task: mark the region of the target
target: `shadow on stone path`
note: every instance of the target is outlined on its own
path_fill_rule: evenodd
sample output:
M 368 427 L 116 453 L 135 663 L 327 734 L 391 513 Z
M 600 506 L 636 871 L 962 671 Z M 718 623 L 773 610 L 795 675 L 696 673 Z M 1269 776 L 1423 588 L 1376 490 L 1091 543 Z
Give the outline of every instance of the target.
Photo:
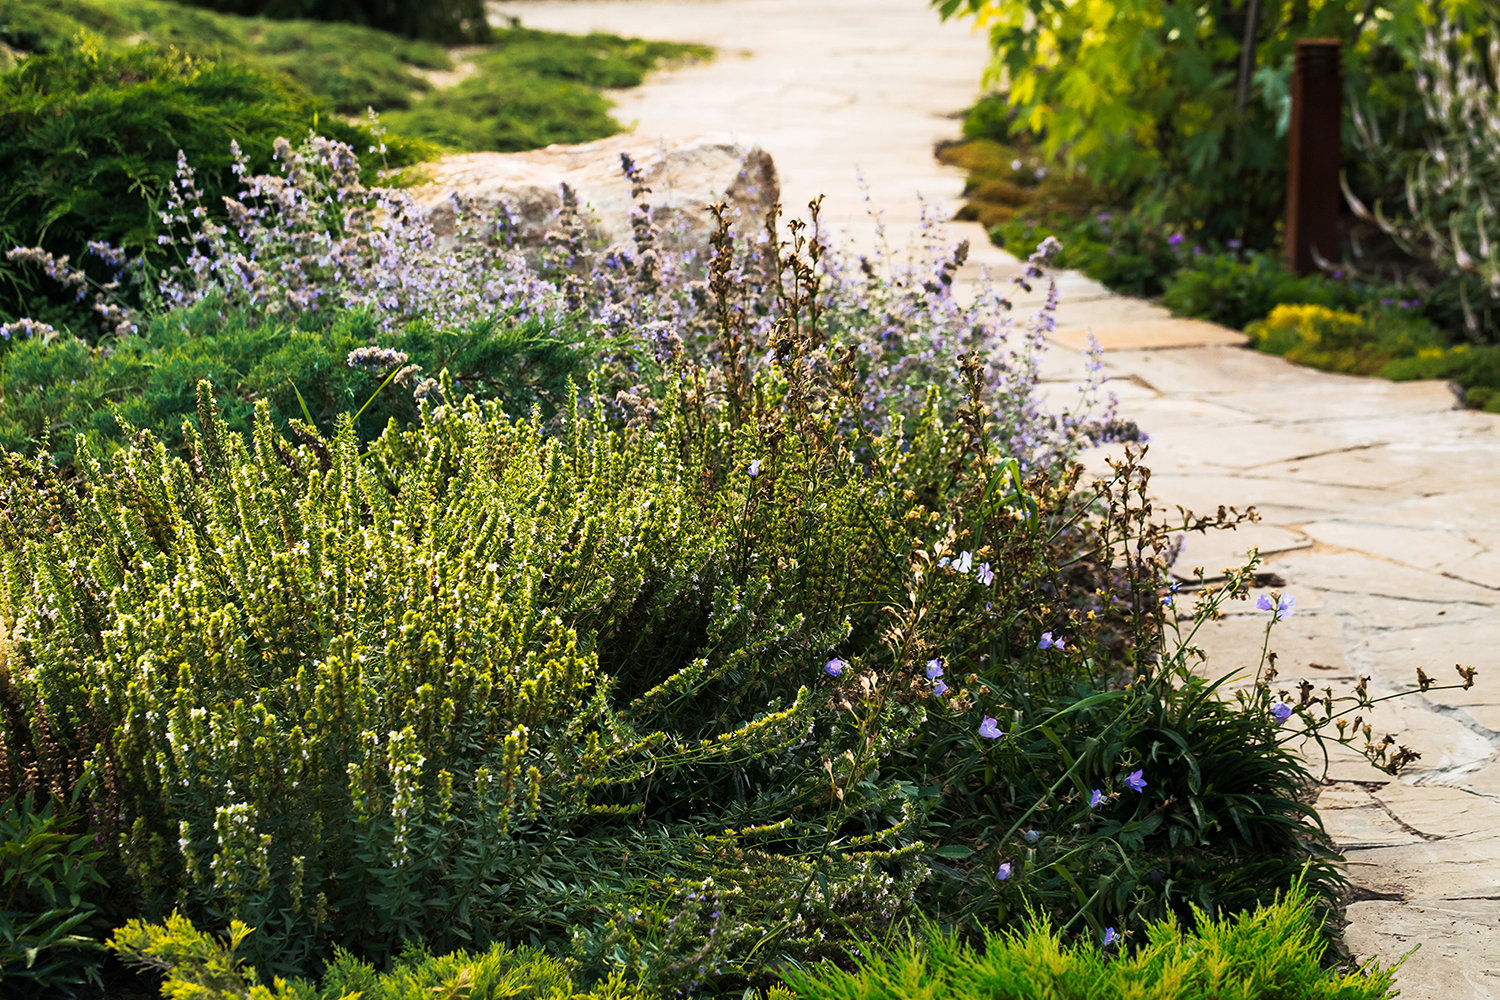
M 1320 686 L 1370 675 L 1372 693 L 1410 688 L 1418 666 L 1446 684 L 1458 662 L 1481 670 L 1474 690 L 1417 696 L 1384 705 L 1375 718 L 1376 738 L 1390 730 L 1424 756 L 1396 780 L 1349 754 L 1334 757 L 1317 807 L 1346 856 L 1357 899 L 1348 909 L 1347 944 L 1357 956 L 1391 962 L 1420 944 L 1397 977 L 1406 1000 L 1490 1000 L 1500 993 L 1500 668 L 1500 417 L 1465 411 L 1443 382 L 1395 383 L 1320 373 L 1244 350 L 1241 335 L 1200 321 L 1178 320 L 1150 303 L 1116 297 L 1079 274 L 1062 274 L 1058 331 L 1047 369 L 1055 391 L 1068 394 L 1084 369 L 1078 351 L 1091 331 L 1106 348 L 1105 365 L 1124 412 L 1151 434 L 1152 483 L 1159 502 L 1205 510 L 1254 504 L 1264 520 L 1237 533 L 1191 539 L 1180 565 L 1216 571 L 1239 562 L 1253 543 L 1299 608 L 1272 636 L 1284 682 L 1306 677 Z M 884 216 L 892 246 L 905 246 L 919 232 L 919 196 L 954 208 L 963 176 L 932 159 L 933 144 L 959 134 L 954 114 L 971 102 L 989 53 L 984 39 L 961 24 L 943 24 L 923 0 L 493 0 L 493 15 L 518 17 L 529 27 L 578 32 L 597 29 L 651 38 L 706 42 L 721 51 L 713 62 L 664 73 L 615 96 L 618 117 L 645 137 L 724 133 L 772 153 L 789 214 L 824 193 L 825 217 L 865 247 L 873 237 L 859 178 Z M 1215 672 L 1254 666 L 1263 620 L 1248 607 L 1217 624 L 1203 641 Z M 1016 266 L 975 224 L 953 224 L 950 237 L 970 239 L 974 252 L 963 276 L 972 280 L 983 266 L 1004 277 Z

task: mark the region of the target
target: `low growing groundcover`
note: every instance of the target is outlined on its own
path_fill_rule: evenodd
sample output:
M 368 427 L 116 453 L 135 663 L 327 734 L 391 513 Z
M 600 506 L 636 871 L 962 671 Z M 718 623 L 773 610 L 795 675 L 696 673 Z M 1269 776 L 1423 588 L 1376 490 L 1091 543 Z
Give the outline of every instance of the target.
M 867 942 L 865 956 L 851 971 L 829 963 L 784 972 L 784 984 L 766 992 L 770 1000 L 922 1000 L 933 997 L 1075 1000 L 1383 1000 L 1393 994 L 1392 968 L 1331 971 L 1319 964 L 1327 944 L 1317 938 L 1305 889 L 1297 885 L 1284 899 L 1220 921 L 1198 913 L 1194 929 L 1185 932 L 1171 919 L 1149 925 L 1140 946 L 1129 951 L 1119 936 L 1068 945 L 1044 925 L 1033 921 L 1020 930 L 985 936 L 982 949 L 934 928 L 896 945 Z M 280 982 L 262 995 L 265 1000 L 342 1000 L 355 992 L 370 1000 L 417 1000 L 460 988 L 470 998 L 530 997 L 561 1000 L 579 996 L 611 1000 L 642 995 L 614 977 L 584 992 L 560 963 L 531 949 L 496 946 L 484 954 L 434 957 L 419 947 L 410 948 L 385 974 L 347 955 L 335 962 L 316 987 L 304 980 Z M 237 927 L 226 942 L 213 941 L 176 915 L 158 926 L 134 922 L 117 932 L 113 944 L 130 961 L 166 971 L 165 992 L 193 989 L 200 1000 L 230 1000 L 244 995 L 253 973 L 235 961 L 235 946 L 250 929 Z
M 1138 437 L 1086 383 L 1070 413 L 1040 405 L 1038 355 L 1056 300 L 1018 321 L 998 287 L 960 303 L 950 289 L 963 252 L 901 268 L 876 258 L 854 267 L 817 236 L 816 215 L 735 234 L 725 219 L 709 248 L 669 253 L 646 212 L 630 249 L 592 248 L 570 199 L 545 251 L 509 246 L 491 220 L 460 207 L 461 250 L 436 248 L 397 191 L 365 189 L 351 148 L 322 139 L 277 146 L 282 175 L 242 178 L 245 228 L 206 239 L 190 163 L 178 165 L 172 238 L 198 257 L 150 275 L 155 294 L 81 340 L 71 330 L 14 324 L 0 346 L 6 405 L 36 415 L 35 431 L 0 457 L 0 801 L 32 847 L 11 888 L 0 970 L 29 989 L 64 987 L 98 975 L 99 943 L 166 969 L 184 996 L 474 995 L 482 982 L 496 995 L 735 996 L 778 987 L 784 974 L 879 967 L 881 948 L 929 922 L 966 938 L 1035 924 L 1025 954 L 1077 943 L 1062 961 L 1092 977 L 1100 947 L 1139 956 L 1189 926 L 1183 949 L 1210 949 L 1220 921 L 1292 893 L 1255 939 L 1269 968 L 1357 996 L 1335 976 L 1316 976 L 1318 927 L 1342 880 L 1289 745 L 1309 735 L 1362 746 L 1335 723 L 1374 706 L 1363 690 L 1300 702 L 1278 691 L 1260 649 L 1223 669 L 1260 671 L 1241 697 L 1189 670 L 1192 630 L 1250 592 L 1255 566 L 1177 592 L 1165 578 L 1174 532 L 1229 529 L 1249 512 L 1161 521 L 1147 502 L 1149 469 L 1132 446 L 1094 483 L 1076 464 L 1084 449 Z M 81 389 L 57 412 L 22 385 L 73 363 Z M 112 291 L 37 250 L 26 259 L 110 307 Z M 153 364 L 202 375 L 189 405 L 150 380 Z M 482 368 L 527 351 L 538 378 L 484 380 Z M 1282 593 L 1259 604 L 1268 631 L 1296 605 Z M 1411 752 L 1371 740 L 1364 750 L 1393 771 Z M 1048 282 L 1045 246 L 1017 281 Z M 221 942 L 225 935 L 261 985 L 247 985 Z

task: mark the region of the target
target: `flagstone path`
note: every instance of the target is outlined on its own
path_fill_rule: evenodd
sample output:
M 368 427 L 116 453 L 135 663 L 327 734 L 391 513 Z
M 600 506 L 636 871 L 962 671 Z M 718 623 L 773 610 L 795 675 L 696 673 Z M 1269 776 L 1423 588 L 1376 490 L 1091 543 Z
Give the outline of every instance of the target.
M 1203 322 L 1176 319 L 1152 304 L 1118 297 L 1078 274 L 1060 274 L 1062 305 L 1047 369 L 1050 390 L 1069 393 L 1084 369 L 1079 352 L 1090 331 L 1106 347 L 1105 368 L 1124 412 L 1150 433 L 1154 492 L 1160 503 L 1208 511 L 1222 504 L 1256 505 L 1264 520 L 1237 533 L 1191 539 L 1179 565 L 1216 571 L 1238 563 L 1253 543 L 1298 608 L 1272 635 L 1283 680 L 1339 686 L 1369 674 L 1372 693 L 1407 689 L 1420 665 L 1441 684 L 1455 679 L 1455 663 L 1480 668 L 1472 691 L 1434 692 L 1383 705 L 1374 719 L 1376 739 L 1389 730 L 1423 756 L 1397 780 L 1346 754 L 1333 757 L 1317 806 L 1346 857 L 1355 893 L 1345 940 L 1356 956 L 1392 961 L 1419 945 L 1397 976 L 1406 1000 L 1491 1000 L 1500 996 L 1500 501 L 1500 417 L 1466 411 L 1443 382 L 1395 383 L 1320 373 L 1245 350 L 1239 334 Z M 657 74 L 638 88 L 616 94 L 617 116 L 645 137 L 722 133 L 769 150 L 778 167 L 789 213 L 824 193 L 824 219 L 844 228 L 859 247 L 874 239 L 866 207 L 881 210 L 892 246 L 920 237 L 919 197 L 953 208 L 963 176 L 932 159 L 934 143 L 959 135 L 954 114 L 972 101 L 989 54 L 985 40 L 962 24 L 943 24 L 922 0 L 491 0 L 492 15 L 519 17 L 525 26 L 574 32 L 593 30 L 712 44 L 721 52 L 715 61 Z M 1202 642 L 1216 671 L 1253 668 L 1265 616 L 1246 606 L 1215 626 Z M 967 238 L 975 250 L 962 276 L 973 281 L 984 266 L 1005 277 L 1016 265 L 973 224 L 953 224 L 951 239 Z

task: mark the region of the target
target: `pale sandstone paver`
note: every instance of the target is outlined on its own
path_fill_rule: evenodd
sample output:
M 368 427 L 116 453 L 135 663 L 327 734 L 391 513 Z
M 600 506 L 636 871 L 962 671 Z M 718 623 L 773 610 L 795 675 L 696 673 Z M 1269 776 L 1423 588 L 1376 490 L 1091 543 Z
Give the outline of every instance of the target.
M 1121 410 L 1152 435 L 1153 491 L 1162 508 L 1257 504 L 1266 522 L 1242 542 L 1263 541 L 1264 570 L 1278 575 L 1303 609 L 1272 634 L 1287 684 L 1305 674 L 1318 685 L 1370 674 L 1372 691 L 1404 690 L 1420 663 L 1445 683 L 1457 656 L 1482 669 L 1479 688 L 1381 705 L 1374 732 L 1394 731 L 1424 755 L 1409 774 L 1393 778 L 1335 747 L 1320 807 L 1330 833 L 1345 849 L 1358 900 L 1349 907 L 1346 941 L 1355 955 L 1393 961 L 1420 944 L 1396 978 L 1406 1000 L 1488 1000 L 1500 996 L 1500 769 L 1497 759 L 1500 615 L 1500 418 L 1461 411 L 1452 387 L 1438 381 L 1399 384 L 1312 371 L 1240 348 L 1240 335 L 1196 321 L 1175 320 L 1154 304 L 1119 298 L 1080 274 L 1063 274 L 1055 349 L 1041 363 L 1050 398 L 1064 403 L 1086 369 L 1079 352 L 1091 332 L 1108 350 L 1105 369 L 1120 391 Z M 958 135 L 952 115 L 971 101 L 988 54 L 985 39 L 959 24 L 941 24 L 923 0 L 498 0 L 491 9 L 535 27 L 708 42 L 721 50 L 715 62 L 654 76 L 642 87 L 616 95 L 621 117 L 645 136 L 719 133 L 767 148 L 780 168 L 784 203 L 795 212 L 816 194 L 826 194 L 824 220 L 867 248 L 875 237 L 866 205 L 880 209 L 893 247 L 924 238 L 917 196 L 954 204 L 963 175 L 932 160 L 932 144 Z M 1199 638 L 1224 669 L 1253 667 L 1259 624 L 1250 608 L 1239 606 Z M 962 285 L 988 269 L 1004 278 L 1015 264 L 973 224 L 954 224 L 950 235 L 972 241 L 972 259 L 958 274 Z M 1233 562 L 1244 546 L 1222 536 L 1188 545 L 1184 561 Z M 1044 291 L 1014 295 L 1018 312 L 1035 307 Z

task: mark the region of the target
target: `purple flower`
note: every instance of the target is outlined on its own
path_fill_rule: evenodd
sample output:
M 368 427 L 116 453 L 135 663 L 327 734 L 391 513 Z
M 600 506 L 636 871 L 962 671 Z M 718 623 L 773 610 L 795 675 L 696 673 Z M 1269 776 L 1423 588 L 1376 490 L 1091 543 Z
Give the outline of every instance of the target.
M 1040 837 L 1040 831 L 1034 829 L 1023 832 L 1023 838 L 1027 844 L 1036 844 Z
M 1008 880 L 1012 874 L 1012 863 L 1007 861 L 1000 864 L 997 874 L 997 879 L 1000 881 Z
M 754 459 L 749 465 L 747 470 L 749 475 L 752 477 L 758 476 L 761 470 L 761 461 L 758 459 Z
M 1109 947 L 1115 943 L 1119 936 L 1114 927 L 1107 927 L 1103 936 L 1103 947 Z
M 1089 803 L 1090 808 L 1097 808 L 1105 801 L 1105 797 L 1101 790 L 1096 788 L 1092 791 Z
M 1292 706 L 1285 702 L 1277 702 L 1271 709 L 1271 713 L 1278 723 L 1285 722 L 1293 712 Z
M 1290 616 L 1295 611 L 1295 599 L 1291 595 L 1285 594 L 1274 595 L 1262 594 L 1257 601 L 1257 608 L 1261 610 L 1269 610 L 1274 612 L 1274 620 L 1279 621 Z M 1272 596 L 1277 598 L 1273 603 Z
M 926 668 L 926 677 L 929 679 L 935 679 L 943 676 L 942 660 L 939 657 L 928 661 Z
M 1054 649 L 1059 651 L 1064 650 L 1064 640 L 1060 637 L 1055 638 L 1051 631 L 1043 633 L 1036 647 L 1040 650 Z
M 999 728 L 995 718 L 986 716 L 983 720 L 979 729 L 979 734 L 985 738 L 994 739 L 1001 738 L 1004 734 Z
M 1147 785 L 1147 781 L 1143 778 L 1143 770 L 1139 769 L 1129 774 L 1125 779 L 1125 784 L 1133 790 L 1137 792 L 1142 792 Z
M 1175 233 L 1168 238 L 1168 244 L 1174 248 L 1183 243 L 1185 238 L 1183 234 L 1179 233 Z
M 980 583 L 985 586 L 991 585 L 995 575 L 988 562 L 981 562 L 978 567 L 977 573 L 977 577 Z
M 842 673 L 846 665 L 846 661 L 835 657 L 828 661 L 824 669 L 826 674 L 836 677 Z
M 946 695 L 949 689 L 945 682 L 940 678 L 933 679 L 933 692 L 935 696 L 941 697 Z
M 952 564 L 952 568 L 957 572 L 963 574 L 967 574 L 972 567 L 972 555 L 970 551 L 964 550 Z

